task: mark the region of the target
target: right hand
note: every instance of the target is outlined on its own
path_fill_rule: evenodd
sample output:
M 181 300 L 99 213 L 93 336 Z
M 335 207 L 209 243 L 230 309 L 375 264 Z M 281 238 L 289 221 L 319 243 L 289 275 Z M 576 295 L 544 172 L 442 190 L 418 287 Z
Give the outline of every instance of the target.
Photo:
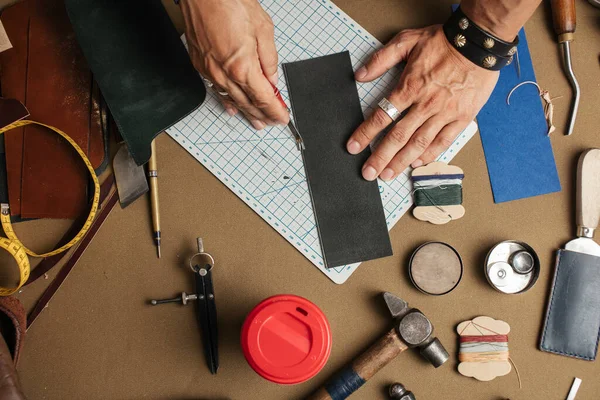
M 232 116 L 240 109 L 256 129 L 263 129 L 267 125 L 288 124 L 289 114 L 276 97 L 272 86 L 277 84 L 278 57 L 274 41 L 274 27 L 271 19 L 256 0 L 181 0 L 180 3 L 186 27 L 185 31 L 192 63 L 202 76 L 212 82 L 215 90 L 227 92 L 228 96 L 218 95 L 227 112 Z

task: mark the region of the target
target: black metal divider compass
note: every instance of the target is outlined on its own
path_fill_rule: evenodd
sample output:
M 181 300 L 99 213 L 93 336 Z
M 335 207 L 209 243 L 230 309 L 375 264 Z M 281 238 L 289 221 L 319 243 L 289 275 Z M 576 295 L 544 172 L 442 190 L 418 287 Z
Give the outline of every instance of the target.
M 198 252 L 191 257 L 188 264 L 194 273 L 196 294 L 189 294 L 182 292 L 180 296 L 171 299 L 157 300 L 151 300 L 149 304 L 156 305 L 170 303 L 179 303 L 186 306 L 189 301 L 198 301 L 197 310 L 197 314 L 198 320 L 202 334 L 205 354 L 208 366 L 212 374 L 216 374 L 219 366 L 218 353 L 218 342 L 217 315 L 214 291 L 212 279 L 212 270 L 214 267 L 214 258 L 209 254 L 204 251 L 203 242 L 201 238 L 197 238 Z

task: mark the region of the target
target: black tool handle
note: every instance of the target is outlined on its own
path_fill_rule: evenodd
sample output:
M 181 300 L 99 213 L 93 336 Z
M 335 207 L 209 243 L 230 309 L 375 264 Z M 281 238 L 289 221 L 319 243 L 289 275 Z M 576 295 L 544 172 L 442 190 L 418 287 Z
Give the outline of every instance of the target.
M 211 268 L 210 264 L 199 268 L 195 274 L 196 287 L 198 296 L 197 313 L 198 320 L 202 332 L 204 349 L 207 363 L 212 374 L 216 374 L 219 366 L 218 351 L 218 341 L 217 314 L 214 290 L 213 285 Z

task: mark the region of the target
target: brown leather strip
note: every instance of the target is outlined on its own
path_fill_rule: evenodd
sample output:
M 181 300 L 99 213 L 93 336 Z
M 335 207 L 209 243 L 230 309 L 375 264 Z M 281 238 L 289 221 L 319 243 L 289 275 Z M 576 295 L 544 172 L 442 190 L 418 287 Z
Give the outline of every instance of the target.
M 65 257 L 68 252 L 64 252 L 43 259 L 31 272 L 28 280 L 24 286 L 31 284 L 46 273 Z M 81 228 L 87 217 L 87 212 L 78 218 L 60 240 L 54 248 L 60 247 L 68 242 Z M 114 183 L 114 175 L 110 174 L 101 185 L 100 200 L 100 209 L 102 208 L 102 204 L 107 198 Z
M 106 204 L 100 212 L 87 233 L 81 241 L 78 246 L 60 270 L 55 278 L 44 292 L 28 316 L 27 321 L 27 329 L 29 329 L 67 277 L 91 242 L 103 223 L 106 219 L 118 201 L 118 195 L 116 189 L 110 196 Z

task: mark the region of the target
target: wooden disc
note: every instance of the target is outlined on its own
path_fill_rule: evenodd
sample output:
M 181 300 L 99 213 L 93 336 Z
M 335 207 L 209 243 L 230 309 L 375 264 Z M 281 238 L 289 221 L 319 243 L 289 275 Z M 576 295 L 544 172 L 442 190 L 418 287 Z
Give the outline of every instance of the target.
M 462 261 L 458 253 L 454 248 L 447 244 L 439 242 L 431 242 L 421 245 L 413 254 L 410 261 L 409 271 L 412 282 L 418 289 L 425 293 L 433 295 L 442 295 L 451 292 L 459 283 L 461 279 L 463 270 Z

